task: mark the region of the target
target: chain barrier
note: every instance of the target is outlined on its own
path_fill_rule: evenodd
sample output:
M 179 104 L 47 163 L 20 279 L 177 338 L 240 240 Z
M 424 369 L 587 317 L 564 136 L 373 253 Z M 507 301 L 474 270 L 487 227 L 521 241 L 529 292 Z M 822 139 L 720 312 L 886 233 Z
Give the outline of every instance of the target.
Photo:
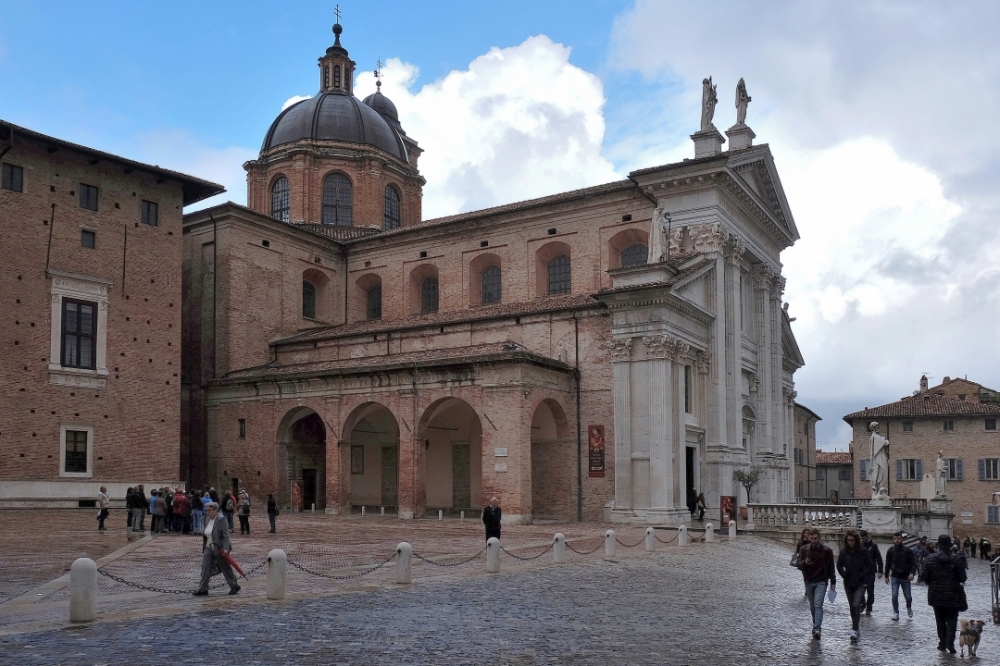
M 117 582 L 142 590 L 170 594 L 189 594 L 195 592 L 195 589 L 172 589 L 160 588 L 130 581 L 100 569 L 96 569 L 98 573 Z M 254 573 L 267 563 L 266 558 L 262 563 L 255 566 L 245 574 L 245 578 L 249 578 Z M 209 587 L 211 589 L 218 589 L 229 585 L 227 582 L 223 582 Z
M 294 567 L 306 573 L 319 577 L 335 580 L 348 580 L 358 578 L 369 574 L 382 568 L 396 557 L 396 553 L 394 551 L 387 559 L 372 568 L 353 574 L 340 576 L 320 573 L 315 571 L 295 562 L 289 558 L 287 561 L 289 565 Z
M 501 551 L 518 560 L 525 561 L 529 561 L 537 559 L 546 554 L 550 550 L 554 548 L 554 542 L 548 545 L 544 550 L 537 554 L 532 556 L 519 556 L 508 550 L 501 544 L 500 547 Z
M 669 544 L 676 540 L 679 535 L 679 531 L 675 533 L 674 537 L 670 539 L 666 540 L 660 539 L 656 534 L 654 530 L 654 538 L 661 543 L 665 544 Z
M 566 546 L 575 553 L 582 555 L 588 555 L 592 554 L 604 546 L 604 539 L 593 549 L 589 551 L 580 551 L 575 549 L 569 541 L 566 542 Z
M 637 542 L 633 544 L 627 544 L 620 540 L 616 534 L 616 542 L 620 545 L 626 548 L 632 548 L 644 543 L 645 539 L 645 535 Z
M 424 557 L 415 552 L 411 552 L 412 556 L 424 562 L 435 566 L 444 567 L 453 567 L 468 563 L 477 558 L 488 549 L 485 545 L 483 549 L 467 559 L 452 563 L 440 563 Z

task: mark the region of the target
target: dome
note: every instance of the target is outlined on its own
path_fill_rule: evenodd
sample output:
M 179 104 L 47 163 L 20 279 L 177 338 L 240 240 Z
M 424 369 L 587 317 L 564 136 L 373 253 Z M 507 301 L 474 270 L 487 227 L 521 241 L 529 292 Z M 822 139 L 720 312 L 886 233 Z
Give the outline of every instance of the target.
M 361 103 L 351 94 L 319 92 L 316 96 L 298 103 L 284 110 L 271 125 L 261 148 L 262 152 L 281 145 L 305 139 L 335 141 L 371 145 L 407 162 L 407 152 L 402 140 L 383 116 L 366 103 Z M 383 97 L 391 110 L 394 118 L 396 109 L 389 100 Z

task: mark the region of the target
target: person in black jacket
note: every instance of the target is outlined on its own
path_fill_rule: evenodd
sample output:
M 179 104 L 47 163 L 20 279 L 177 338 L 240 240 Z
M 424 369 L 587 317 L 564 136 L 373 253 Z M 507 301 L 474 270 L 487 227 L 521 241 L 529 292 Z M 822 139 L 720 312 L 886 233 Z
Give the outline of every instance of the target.
M 818 529 L 811 527 L 803 530 L 803 536 L 808 538 L 808 543 L 800 546 L 796 565 L 802 572 L 813 622 L 812 637 L 818 641 L 821 637 L 821 630 L 823 619 L 823 606 L 828 584 L 831 590 L 836 588 L 836 575 L 832 550 L 821 542 L 821 536 Z
M 862 545 L 866 550 L 875 568 L 871 572 L 866 586 L 865 603 L 865 615 L 871 616 L 874 602 L 874 595 L 876 578 L 881 579 L 883 576 L 883 559 L 879 547 L 870 537 L 866 530 L 859 530 Z
M 502 512 L 497 497 L 493 495 L 488 506 L 484 508 L 482 518 L 485 528 L 486 538 L 487 542 L 492 537 L 500 538 L 501 532 L 501 522 Z
M 960 603 L 960 593 L 958 588 L 968 579 L 965 568 L 959 565 L 958 559 L 950 551 L 952 543 L 951 536 L 941 534 L 938 539 L 938 549 L 926 558 L 921 570 L 921 576 L 928 586 L 928 603 L 934 610 L 939 643 L 936 649 L 956 653 L 954 643 Z
M 874 566 L 868 551 L 862 546 L 860 536 L 855 529 L 847 529 L 844 539 L 844 545 L 838 557 L 836 567 L 844 582 L 845 593 L 849 605 L 852 624 L 850 639 L 852 643 L 858 642 L 860 636 L 859 625 L 864 594 L 869 578 L 874 576 Z
M 277 504 L 273 494 L 268 494 L 267 501 L 267 512 L 270 525 L 269 533 L 276 533 L 276 518 L 279 512 Z
M 892 621 L 899 621 L 898 593 L 901 587 L 905 598 L 908 617 L 913 618 L 911 584 L 917 572 L 917 566 L 916 557 L 912 549 L 905 547 L 902 543 L 902 532 L 898 531 L 893 535 L 893 545 L 887 552 L 885 559 L 885 581 L 888 585 L 891 579 L 891 591 L 893 612 Z

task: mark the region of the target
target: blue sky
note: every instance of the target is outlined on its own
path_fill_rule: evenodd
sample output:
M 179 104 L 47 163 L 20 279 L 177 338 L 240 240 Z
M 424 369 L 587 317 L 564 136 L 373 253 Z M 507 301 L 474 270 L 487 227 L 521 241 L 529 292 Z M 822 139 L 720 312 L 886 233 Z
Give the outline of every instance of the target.
M 746 119 L 775 157 L 802 239 L 782 256 L 793 325 L 808 365 L 796 375 L 798 399 L 825 418 L 818 428 L 821 447 L 845 449 L 850 436 L 841 415 L 909 395 L 925 370 L 935 385 L 945 376 L 963 376 L 1000 389 L 1000 357 L 993 351 L 1000 328 L 1000 189 L 1000 133 L 992 127 L 1000 99 L 1000 52 L 993 32 L 1000 23 L 1000 3 L 985 0 L 945 3 L 932 0 L 847 2 L 835 0 L 757 2 L 655 0 L 556 2 L 343 2 L 344 44 L 358 63 L 357 95 L 372 91 L 375 59 L 386 61 L 383 90 L 398 105 L 403 126 L 423 146 L 424 216 L 444 215 L 623 178 L 632 169 L 675 161 L 694 154 L 688 135 L 697 129 L 701 79 L 711 74 L 720 87 L 716 123 L 722 129 L 733 123 L 732 90 L 743 76 L 753 99 Z M 267 128 L 287 100 L 317 91 L 316 59 L 332 43 L 333 2 L 222 2 L 92 3 L 4 2 L 0 14 L 0 117 L 38 131 L 221 182 L 234 202 L 246 199 L 242 162 L 255 156 Z

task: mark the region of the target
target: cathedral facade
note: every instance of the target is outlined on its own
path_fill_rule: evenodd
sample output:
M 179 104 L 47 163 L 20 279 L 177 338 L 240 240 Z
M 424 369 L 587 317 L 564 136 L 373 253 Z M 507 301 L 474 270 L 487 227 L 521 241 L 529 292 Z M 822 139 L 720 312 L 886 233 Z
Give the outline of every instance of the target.
M 634 172 L 622 181 L 437 219 L 422 220 L 418 141 L 407 135 L 393 103 L 379 92 L 359 101 L 353 94 L 354 67 L 335 25 L 335 42 L 318 61 L 319 93 L 284 110 L 268 129 L 258 158 L 247 163 L 248 207 L 228 203 L 184 216 L 182 424 L 181 451 L 196 484 L 245 487 L 258 496 L 274 491 L 284 503 L 337 513 L 384 508 L 404 518 L 481 508 L 495 494 L 508 521 L 610 518 L 621 522 L 675 524 L 688 521 L 687 499 L 698 490 L 716 513 L 724 496 L 739 496 L 732 471 L 756 466 L 766 470 L 754 501 L 791 501 L 790 445 L 794 440 L 794 371 L 803 365 L 783 304 L 780 252 L 799 238 L 770 152 L 742 122 L 730 129 L 730 151 L 714 127 L 695 134 L 696 159 Z

